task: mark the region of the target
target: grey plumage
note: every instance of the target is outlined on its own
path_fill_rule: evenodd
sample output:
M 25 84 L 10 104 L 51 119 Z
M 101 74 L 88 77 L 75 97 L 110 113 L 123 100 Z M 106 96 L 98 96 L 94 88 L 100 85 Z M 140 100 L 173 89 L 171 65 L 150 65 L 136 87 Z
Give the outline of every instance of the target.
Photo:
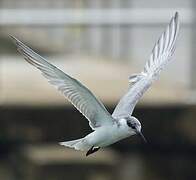
M 92 129 L 94 129 L 101 126 L 101 125 L 112 124 L 113 120 L 111 116 L 102 103 L 102 102 L 97 99 L 91 92 L 91 91 L 81 84 L 80 82 L 66 74 L 62 71 L 53 65 L 51 64 L 45 59 L 28 47 L 23 43 L 19 40 L 13 36 L 11 36 L 15 43 L 19 52 L 24 56 L 25 60 L 37 68 L 42 72 L 42 75 L 48 79 L 48 82 L 55 86 L 85 117 L 89 120 L 89 125 L 90 125 Z

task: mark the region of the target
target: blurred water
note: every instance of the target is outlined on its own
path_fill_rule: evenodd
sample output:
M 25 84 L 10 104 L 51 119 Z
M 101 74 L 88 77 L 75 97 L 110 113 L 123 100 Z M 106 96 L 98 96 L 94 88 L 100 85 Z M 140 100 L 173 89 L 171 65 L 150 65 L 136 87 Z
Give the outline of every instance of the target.
M 149 142 L 147 145 L 143 144 L 140 138 L 135 136 L 124 140 L 108 148 L 103 149 L 90 159 L 86 158 L 84 153 L 76 152 L 73 150 L 68 151 L 57 144 L 59 141 L 68 140 L 80 137 L 90 132 L 87 121 L 78 113 L 73 109 L 64 107 L 49 108 L 27 108 L 5 107 L 1 109 L 1 139 L 0 144 L 1 148 L 1 168 L 2 174 L 8 178 L 12 175 L 16 179 L 41 179 L 45 178 L 50 179 L 66 179 L 66 175 L 76 179 L 80 177 L 86 179 L 92 178 L 105 179 L 133 179 L 141 180 L 156 179 L 193 179 L 196 177 L 195 170 L 195 139 L 191 137 L 196 135 L 187 127 L 186 122 L 194 127 L 194 109 L 191 110 L 184 107 L 140 108 L 136 108 L 135 115 L 142 121 L 143 127 L 143 131 Z M 104 157 L 106 152 L 109 153 L 106 157 L 110 156 L 109 160 L 114 162 L 108 165 L 109 161 Z M 33 146 L 28 151 L 24 151 L 29 145 Z M 77 174 L 75 171 L 77 168 Z M 48 144 L 51 146 L 46 146 Z

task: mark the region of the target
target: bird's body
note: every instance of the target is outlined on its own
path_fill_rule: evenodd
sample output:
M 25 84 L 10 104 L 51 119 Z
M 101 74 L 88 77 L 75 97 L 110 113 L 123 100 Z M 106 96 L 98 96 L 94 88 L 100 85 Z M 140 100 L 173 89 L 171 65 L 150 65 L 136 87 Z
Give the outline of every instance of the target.
M 112 115 L 107 111 L 105 107 L 92 93 L 92 92 L 75 79 L 71 77 L 50 63 L 19 40 L 12 36 L 13 39 L 20 53 L 24 56 L 25 60 L 40 70 L 43 76 L 48 79 L 49 83 L 55 86 L 88 120 L 90 126 L 94 131 L 83 138 L 71 141 L 62 142 L 59 144 L 73 148 L 77 150 L 88 151 L 86 155 L 96 152 L 100 148 L 110 145 L 120 140 L 135 134 L 139 134 L 145 141 L 145 139 L 141 132 L 141 125 L 138 119 L 132 116 L 132 113 L 136 104 L 142 96 L 156 79 L 158 78 L 161 71 L 170 60 L 175 50 L 175 44 L 178 33 L 179 26 L 178 17 L 178 13 L 176 13 L 154 47 L 150 57 L 141 73 L 131 76 L 129 79 L 130 86 L 127 92 L 121 99 L 117 105 Z
M 136 134 L 136 133 L 133 129 L 128 126 L 127 121 L 132 121 L 137 124 L 138 124 L 138 131 L 142 130 L 141 129 L 141 125 L 139 121 L 134 117 L 126 117 L 128 118 L 123 118 L 116 121 L 114 121 L 113 125 L 110 125 L 99 127 L 94 131 L 83 138 L 77 140 L 69 141 L 64 142 L 60 143 L 62 145 L 75 148 L 77 150 L 87 151 L 88 150 L 92 148 L 90 147 L 100 148 L 108 146 L 119 141 L 132 135 Z
M 128 137 L 134 134 L 135 134 L 135 132 L 129 128 L 127 124 L 126 123 L 126 119 L 122 119 L 117 122 L 119 123 L 114 123 L 113 125 L 109 126 L 105 126 L 97 128 L 96 130 L 84 137 L 84 138 L 88 144 L 92 147 L 92 146 L 97 147 L 105 147 L 110 145 L 118 141 Z

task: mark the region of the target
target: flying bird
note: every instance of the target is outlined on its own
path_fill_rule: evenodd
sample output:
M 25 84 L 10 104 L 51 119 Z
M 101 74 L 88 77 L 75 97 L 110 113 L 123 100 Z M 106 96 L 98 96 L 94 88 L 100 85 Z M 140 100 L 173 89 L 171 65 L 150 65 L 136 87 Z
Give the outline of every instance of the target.
M 156 43 L 149 58 L 146 63 L 142 72 L 138 74 L 135 74 L 129 77 L 129 83 L 130 85 L 126 94 L 122 97 L 111 115 L 106 109 L 102 102 L 95 97 L 92 92 L 83 85 L 77 80 L 68 75 L 50 63 L 44 58 L 35 52 L 15 37 L 11 36 L 18 50 L 24 57 L 26 61 L 40 70 L 42 75 L 47 79 L 49 83 L 55 86 L 86 118 L 89 122 L 90 127 L 92 128 L 93 132 L 80 139 L 62 142 L 60 144 L 77 150 L 86 151 L 86 156 L 87 156 L 99 150 L 100 148 L 105 147 L 125 138 L 136 134 L 141 136 L 145 142 L 146 140 L 141 131 L 141 124 L 137 118 L 131 115 L 138 101 L 156 79 L 158 78 L 161 71 L 170 60 L 174 52 L 177 37 L 179 29 L 178 13 L 176 12 L 166 29 Z

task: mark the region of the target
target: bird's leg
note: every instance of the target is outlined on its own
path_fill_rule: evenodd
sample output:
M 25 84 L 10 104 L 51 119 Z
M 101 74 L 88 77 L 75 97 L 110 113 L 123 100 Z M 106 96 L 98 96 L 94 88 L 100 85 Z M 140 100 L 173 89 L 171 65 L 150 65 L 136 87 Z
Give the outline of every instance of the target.
M 87 156 L 98 151 L 100 148 L 101 147 L 95 147 L 93 146 L 87 151 L 86 156 Z

